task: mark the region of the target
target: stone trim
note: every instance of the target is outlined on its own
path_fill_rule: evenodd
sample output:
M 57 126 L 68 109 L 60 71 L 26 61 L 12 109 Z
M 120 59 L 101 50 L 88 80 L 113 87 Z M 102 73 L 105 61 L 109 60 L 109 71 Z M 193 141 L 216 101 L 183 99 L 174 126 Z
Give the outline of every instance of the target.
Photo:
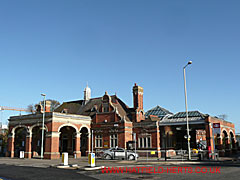
M 80 138 L 82 133 L 78 132 L 76 134 L 75 132 L 75 137 L 78 138 Z
M 57 152 L 44 152 L 44 156 L 45 154 L 48 155 L 59 155 L 61 153 Z
M 72 153 L 81 153 L 81 151 L 75 151 Z
M 46 137 L 58 137 L 59 139 L 60 133 L 61 132 L 47 132 L 46 135 Z

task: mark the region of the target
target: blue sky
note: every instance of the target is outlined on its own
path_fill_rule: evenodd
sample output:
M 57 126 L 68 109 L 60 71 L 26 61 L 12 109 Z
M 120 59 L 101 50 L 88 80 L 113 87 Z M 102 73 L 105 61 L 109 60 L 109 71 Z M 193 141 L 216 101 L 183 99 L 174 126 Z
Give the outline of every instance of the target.
M 157 105 L 161 106 L 173 112 L 184 111 L 183 67 L 190 59 L 194 63 L 187 68 L 187 81 L 189 110 L 198 110 L 213 116 L 227 114 L 227 120 L 235 123 L 237 132 L 240 132 L 239 114 L 240 90 L 239 78 L 240 54 L 240 20 L 239 1 L 201 0 L 202 1 L 182 0 L 169 1 L 157 0 L 111 0 L 107 1 L 91 0 L 35 0 L 13 0 L 11 1 L 0 1 L 0 87 L 0 105 L 25 108 L 30 104 L 38 102 L 43 98 L 39 95 L 43 92 L 47 94 L 47 98 L 55 99 L 61 102 L 83 98 L 83 90 L 87 82 L 92 90 L 92 97 L 102 96 L 106 90 L 111 94 L 116 94 L 130 106 L 132 106 L 132 87 L 135 82 L 144 88 L 144 105 L 145 111 Z M 20 114 L 17 112 L 5 111 L 1 113 L 3 123 L 7 123 L 8 116 Z

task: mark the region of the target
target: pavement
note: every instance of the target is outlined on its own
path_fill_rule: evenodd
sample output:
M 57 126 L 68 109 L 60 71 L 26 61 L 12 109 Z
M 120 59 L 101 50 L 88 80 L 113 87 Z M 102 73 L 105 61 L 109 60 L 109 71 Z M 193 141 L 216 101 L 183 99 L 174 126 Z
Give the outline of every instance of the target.
M 240 165 L 240 158 L 232 157 L 220 157 L 218 161 L 212 160 L 199 161 L 195 160 L 190 161 L 184 160 L 169 159 L 166 161 L 163 159 L 158 160 L 156 159 L 151 159 L 151 158 L 147 160 L 145 159 L 138 159 L 137 161 L 119 160 L 108 160 L 96 159 L 96 166 L 107 166 L 105 167 L 112 166 L 116 166 L 137 165 L 179 165 L 183 164 L 187 165 L 208 164 L 214 165 L 227 164 L 232 165 L 230 164 Z M 25 167 L 34 167 L 41 168 L 56 167 L 62 164 L 61 159 L 50 160 L 46 159 L 24 159 L 14 158 L 4 157 L 0 157 L 0 164 L 11 165 Z M 79 159 L 69 158 L 69 165 L 70 165 L 69 169 L 73 169 L 73 167 L 78 168 L 84 168 L 88 166 L 88 159 L 87 157 L 83 157 Z

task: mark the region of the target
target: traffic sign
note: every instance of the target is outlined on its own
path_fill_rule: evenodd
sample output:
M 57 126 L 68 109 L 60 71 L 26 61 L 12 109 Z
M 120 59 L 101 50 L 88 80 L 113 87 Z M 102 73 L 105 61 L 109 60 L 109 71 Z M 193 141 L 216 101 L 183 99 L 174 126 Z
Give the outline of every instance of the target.
M 216 134 L 220 134 L 221 128 L 220 127 L 220 123 L 213 123 L 213 133 Z

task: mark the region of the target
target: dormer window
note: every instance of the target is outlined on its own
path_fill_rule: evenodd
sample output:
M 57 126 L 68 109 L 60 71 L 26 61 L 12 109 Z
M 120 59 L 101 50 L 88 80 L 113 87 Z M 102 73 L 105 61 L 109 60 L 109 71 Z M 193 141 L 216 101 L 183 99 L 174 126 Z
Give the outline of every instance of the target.
M 103 112 L 109 112 L 109 105 L 107 104 L 103 104 Z
M 105 94 L 102 99 L 102 104 L 103 102 L 102 107 L 102 111 L 105 112 L 109 112 L 110 102 L 111 102 L 111 98 L 106 91 Z

